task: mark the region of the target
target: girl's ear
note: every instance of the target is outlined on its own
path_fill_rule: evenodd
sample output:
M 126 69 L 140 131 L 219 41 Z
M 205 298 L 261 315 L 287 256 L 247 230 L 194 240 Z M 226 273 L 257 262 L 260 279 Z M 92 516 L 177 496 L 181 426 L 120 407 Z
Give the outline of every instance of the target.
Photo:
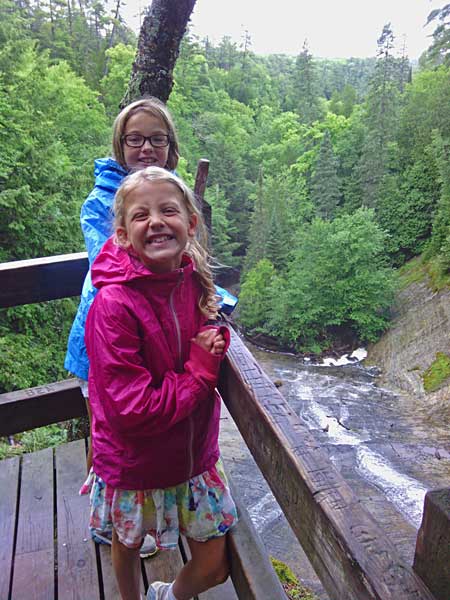
M 189 237 L 194 237 L 195 235 L 196 230 L 198 222 L 198 218 L 196 214 L 194 213 L 189 216 L 189 220 L 188 233 Z
M 119 226 L 116 230 L 116 238 L 119 245 L 125 249 L 128 249 L 131 245 L 130 241 L 129 241 L 126 229 L 123 227 Z

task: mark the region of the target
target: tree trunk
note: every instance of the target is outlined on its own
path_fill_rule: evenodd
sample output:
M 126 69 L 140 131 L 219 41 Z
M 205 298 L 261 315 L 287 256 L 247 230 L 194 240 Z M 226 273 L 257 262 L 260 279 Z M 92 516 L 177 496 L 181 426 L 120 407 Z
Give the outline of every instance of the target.
M 153 0 L 152 4 L 144 19 L 140 32 L 136 57 L 132 69 L 132 73 L 126 94 L 122 100 L 120 106 L 122 108 L 131 102 L 145 96 L 155 96 L 164 102 L 168 100 L 173 84 L 173 69 L 179 53 L 179 47 L 196 0 Z

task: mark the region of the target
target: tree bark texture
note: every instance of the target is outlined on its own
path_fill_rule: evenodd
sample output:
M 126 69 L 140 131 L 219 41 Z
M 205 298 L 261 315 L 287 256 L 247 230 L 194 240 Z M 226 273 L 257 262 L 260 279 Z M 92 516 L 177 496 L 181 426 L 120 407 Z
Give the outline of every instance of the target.
M 126 94 L 121 102 L 120 109 L 131 102 L 146 96 L 154 96 L 166 103 L 168 99 L 173 85 L 173 71 L 179 52 L 180 45 L 196 0 L 154 0 L 144 19 L 139 36 L 137 53 L 132 69 L 132 73 Z

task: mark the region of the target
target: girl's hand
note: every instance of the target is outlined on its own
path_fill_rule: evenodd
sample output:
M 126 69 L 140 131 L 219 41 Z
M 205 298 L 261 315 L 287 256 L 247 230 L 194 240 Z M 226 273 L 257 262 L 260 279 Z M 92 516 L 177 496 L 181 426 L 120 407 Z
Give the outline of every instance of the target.
M 222 334 L 220 333 L 215 336 L 212 346 L 211 353 L 218 355 L 222 354 L 225 347 L 225 341 Z
M 222 354 L 225 347 L 225 342 L 224 338 L 222 334 L 217 332 L 217 329 L 211 328 L 212 329 L 207 329 L 200 332 L 192 340 L 200 346 L 209 353 L 218 355 Z
M 198 334 L 191 340 L 208 352 L 214 353 L 213 350 L 215 338 L 218 337 L 216 329 L 211 328 L 209 329 L 205 329 L 198 333 Z

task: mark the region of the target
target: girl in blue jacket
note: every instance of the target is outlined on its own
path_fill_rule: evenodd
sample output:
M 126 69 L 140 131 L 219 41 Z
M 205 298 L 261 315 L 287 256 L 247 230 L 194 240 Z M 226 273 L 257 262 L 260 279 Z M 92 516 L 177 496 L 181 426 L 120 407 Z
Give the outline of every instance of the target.
M 179 156 L 179 148 L 173 120 L 166 106 L 156 98 L 146 98 L 130 104 L 121 111 L 114 122 L 112 144 L 113 158 L 103 158 L 95 161 L 95 186 L 81 208 L 81 226 L 91 267 L 101 248 L 112 233 L 112 224 L 113 218 L 112 207 L 115 194 L 120 185 L 129 172 L 151 166 L 157 166 L 175 171 Z M 89 366 L 84 339 L 86 316 L 97 291 L 92 284 L 89 270 L 82 289 L 80 304 L 69 336 L 68 347 L 65 362 L 65 368 L 87 383 Z

